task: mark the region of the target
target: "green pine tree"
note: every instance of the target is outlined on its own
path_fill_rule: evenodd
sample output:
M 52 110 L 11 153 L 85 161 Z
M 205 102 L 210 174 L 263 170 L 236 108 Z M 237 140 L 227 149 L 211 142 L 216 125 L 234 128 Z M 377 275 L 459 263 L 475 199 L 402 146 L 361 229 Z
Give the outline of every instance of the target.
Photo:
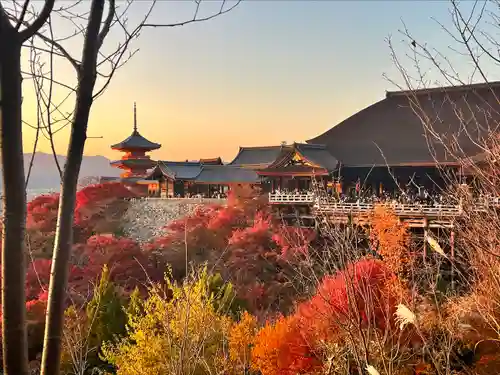
M 115 286 L 109 279 L 109 271 L 106 265 L 104 266 L 99 283 L 95 288 L 93 298 L 88 304 L 86 309 L 87 319 L 90 329 L 89 341 L 90 347 L 95 347 L 100 348 L 103 343 L 110 341 L 114 342 L 118 338 L 126 334 L 126 326 L 127 316 L 124 307 L 124 302 L 117 292 Z M 108 366 L 99 358 L 99 351 L 89 360 L 91 367 L 97 367 L 106 370 Z

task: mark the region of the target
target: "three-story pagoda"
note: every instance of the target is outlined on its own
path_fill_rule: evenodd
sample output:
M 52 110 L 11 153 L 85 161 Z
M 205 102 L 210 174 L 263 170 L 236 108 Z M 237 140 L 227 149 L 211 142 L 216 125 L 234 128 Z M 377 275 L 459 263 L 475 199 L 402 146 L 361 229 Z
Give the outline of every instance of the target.
M 161 148 L 161 144 L 152 142 L 145 138 L 138 132 L 137 125 L 137 112 L 136 105 L 134 102 L 134 125 L 132 134 L 126 139 L 119 143 L 112 145 L 111 148 L 125 153 L 120 160 L 114 161 L 110 164 L 114 167 L 120 168 L 125 171 L 121 174 L 121 178 L 145 177 L 147 171 L 155 166 L 156 162 L 150 159 L 150 156 L 146 155 L 147 152 Z

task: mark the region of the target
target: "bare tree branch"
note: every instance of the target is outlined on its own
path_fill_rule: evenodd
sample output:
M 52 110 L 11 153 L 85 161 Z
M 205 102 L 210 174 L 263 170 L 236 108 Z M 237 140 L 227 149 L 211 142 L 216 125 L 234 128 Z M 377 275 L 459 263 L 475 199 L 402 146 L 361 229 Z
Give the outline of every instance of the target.
M 44 6 L 38 17 L 35 20 L 35 21 L 24 30 L 19 33 L 19 35 L 22 41 L 26 41 L 36 33 L 37 33 L 40 28 L 44 25 L 50 15 L 52 11 L 54 6 L 55 0 L 45 0 Z M 21 18 L 20 20 L 21 24 L 22 22 Z
M 98 50 L 101 48 L 104 41 L 110 30 L 111 25 L 115 14 L 115 0 L 108 0 L 108 14 L 103 27 L 98 36 Z
M 241 0 L 239 0 L 229 8 L 224 9 L 225 1 L 222 2 L 222 6 L 218 12 L 205 17 L 196 18 L 198 12 L 199 4 L 198 2 L 195 13 L 195 18 L 188 20 L 182 22 L 165 24 L 157 23 L 145 23 L 140 26 L 143 27 L 161 28 L 166 27 L 175 27 L 187 25 L 193 23 L 211 20 L 212 19 L 229 12 L 235 8 L 240 4 Z
M 30 0 L 25 0 L 23 6 L 22 11 L 19 17 L 15 27 L 16 30 L 19 30 L 24 20 L 29 4 Z

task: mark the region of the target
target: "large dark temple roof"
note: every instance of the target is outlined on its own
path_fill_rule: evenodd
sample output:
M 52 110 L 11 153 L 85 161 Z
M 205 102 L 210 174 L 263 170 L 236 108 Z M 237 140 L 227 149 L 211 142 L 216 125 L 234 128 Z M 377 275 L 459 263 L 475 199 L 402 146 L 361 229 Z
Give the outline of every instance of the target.
M 499 130 L 500 114 L 500 81 L 488 84 L 481 84 L 418 90 L 411 92 L 387 92 L 386 98 L 358 112 L 324 133 L 306 142 L 326 144 L 330 153 L 346 166 L 431 165 L 437 161 L 444 164 L 456 162 L 456 156 L 471 157 L 482 151 L 478 144 L 483 144 L 488 136 Z M 436 140 L 436 135 L 440 137 L 442 142 Z M 425 127 L 421 119 L 425 119 Z

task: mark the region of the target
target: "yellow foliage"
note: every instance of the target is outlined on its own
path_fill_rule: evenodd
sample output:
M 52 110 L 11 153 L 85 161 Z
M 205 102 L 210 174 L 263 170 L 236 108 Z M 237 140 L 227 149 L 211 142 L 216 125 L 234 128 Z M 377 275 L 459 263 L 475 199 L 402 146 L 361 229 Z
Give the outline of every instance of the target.
M 399 274 L 403 269 L 406 263 L 410 261 L 409 253 L 410 241 L 410 237 L 408 229 L 405 224 L 398 220 L 398 218 L 393 212 L 382 206 L 376 206 L 371 221 L 370 240 L 372 248 L 376 250 L 383 258 L 384 262 L 395 274 Z
M 254 344 L 256 332 L 257 332 L 257 322 L 255 317 L 246 312 L 245 311 L 240 321 L 234 324 L 231 329 L 229 337 L 229 352 L 231 361 L 235 370 L 242 369 L 243 371 L 249 367 L 251 358 L 251 350 Z
M 137 316 L 129 314 L 129 337 L 115 345 L 109 344 L 104 346 L 103 351 L 105 359 L 116 366 L 118 375 L 210 374 L 223 372 L 227 366 L 227 339 L 231 326 L 231 319 L 218 313 L 214 307 L 213 300 L 203 277 L 193 282 L 185 283 L 181 286 L 170 285 L 173 296 L 167 298 L 153 292 L 145 302 L 143 312 Z

